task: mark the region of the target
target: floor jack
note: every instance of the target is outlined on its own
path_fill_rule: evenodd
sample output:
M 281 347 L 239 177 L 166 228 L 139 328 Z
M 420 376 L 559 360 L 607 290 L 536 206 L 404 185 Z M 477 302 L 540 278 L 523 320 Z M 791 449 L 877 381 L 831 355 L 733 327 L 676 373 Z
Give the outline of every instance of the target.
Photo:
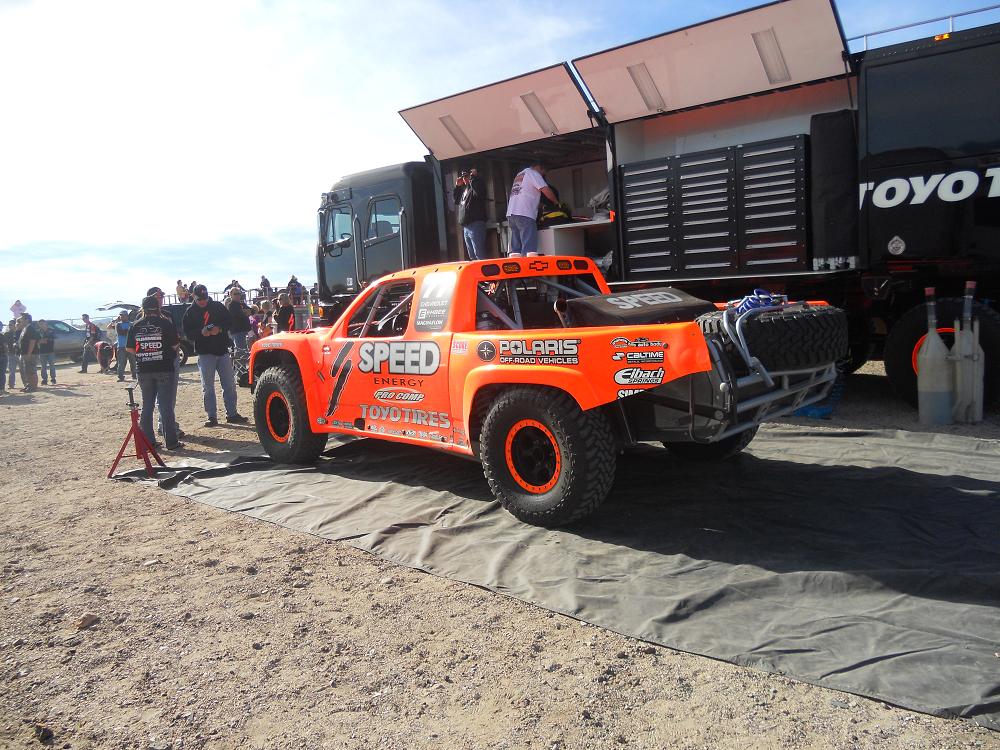
M 108 478 L 112 477 L 117 467 L 130 445 L 130 441 L 134 441 L 135 451 L 135 457 L 140 458 L 144 461 L 148 477 L 154 477 L 155 471 L 150 460 L 151 455 L 162 468 L 166 466 L 139 426 L 139 410 L 134 398 L 134 385 L 126 388 L 128 395 L 128 405 L 130 409 L 131 421 L 131 427 L 115 460 L 108 474 Z

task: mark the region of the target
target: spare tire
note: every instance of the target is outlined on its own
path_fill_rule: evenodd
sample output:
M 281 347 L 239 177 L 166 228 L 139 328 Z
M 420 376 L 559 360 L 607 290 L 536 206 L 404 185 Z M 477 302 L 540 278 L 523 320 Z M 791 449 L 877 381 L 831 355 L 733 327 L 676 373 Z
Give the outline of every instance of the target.
M 768 370 L 775 371 L 812 368 L 836 362 L 845 357 L 849 350 L 847 318 L 843 310 L 832 306 L 814 307 L 803 305 L 759 314 L 750 318 L 743 328 L 749 350 Z M 721 338 L 735 365 L 739 365 L 742 359 L 724 333 L 722 310 L 700 316 L 697 321 L 703 333 Z

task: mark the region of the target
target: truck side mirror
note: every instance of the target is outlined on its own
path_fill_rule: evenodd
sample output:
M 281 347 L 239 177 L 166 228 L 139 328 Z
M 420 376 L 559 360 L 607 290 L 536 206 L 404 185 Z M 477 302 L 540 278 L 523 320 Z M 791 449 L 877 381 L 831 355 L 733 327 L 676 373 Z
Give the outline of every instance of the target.
M 344 248 L 349 247 L 353 239 L 351 234 L 347 233 L 343 233 L 340 239 L 324 246 L 324 253 L 332 257 L 337 257 L 341 255 Z

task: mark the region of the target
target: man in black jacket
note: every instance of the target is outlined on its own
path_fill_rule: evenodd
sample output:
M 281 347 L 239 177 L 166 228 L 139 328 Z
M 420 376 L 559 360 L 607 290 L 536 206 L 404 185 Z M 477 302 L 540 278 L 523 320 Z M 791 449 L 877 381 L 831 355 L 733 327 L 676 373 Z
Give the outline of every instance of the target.
M 462 226 L 466 249 L 470 260 L 486 260 L 486 221 L 487 217 L 486 202 L 486 189 L 475 168 L 467 172 L 461 172 L 454 189 L 454 198 L 458 213 L 458 222 Z
M 222 388 L 227 423 L 245 423 L 249 420 L 237 412 L 237 393 L 232 361 L 228 351 L 231 317 L 223 303 L 210 299 L 205 285 L 197 285 L 192 291 L 194 302 L 186 311 L 183 320 L 183 327 L 187 338 L 194 342 L 202 384 L 204 406 L 207 416 L 206 427 L 213 427 L 218 425 L 215 380 L 217 372 Z
M 153 421 L 153 408 L 158 405 L 167 450 L 180 449 L 182 445 L 178 440 L 174 409 L 176 398 L 177 380 L 173 374 L 179 340 L 174 324 L 171 320 L 160 315 L 160 303 L 157 295 L 149 295 L 142 301 L 143 317 L 128 329 L 125 345 L 117 356 L 125 357 L 127 352 L 135 357 L 142 400 L 140 427 L 150 443 L 154 444 Z
M 247 338 L 251 328 L 249 317 L 252 311 L 243 300 L 243 293 L 241 289 L 234 288 L 229 291 L 226 306 L 231 318 L 229 334 L 236 348 L 240 350 L 247 350 Z

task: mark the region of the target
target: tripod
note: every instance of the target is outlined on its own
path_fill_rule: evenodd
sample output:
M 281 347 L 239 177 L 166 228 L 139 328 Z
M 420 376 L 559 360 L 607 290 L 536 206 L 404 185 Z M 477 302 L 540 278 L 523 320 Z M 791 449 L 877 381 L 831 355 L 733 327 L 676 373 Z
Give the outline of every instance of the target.
M 140 458 L 144 461 L 148 478 L 154 476 L 155 472 L 150 460 L 150 455 L 154 458 L 160 467 L 166 466 L 139 426 L 139 410 L 134 398 L 134 385 L 126 388 L 128 395 L 128 405 L 130 409 L 131 421 L 131 427 L 115 460 L 108 474 L 108 478 L 111 478 L 129 446 L 130 440 L 134 440 L 136 458 Z

